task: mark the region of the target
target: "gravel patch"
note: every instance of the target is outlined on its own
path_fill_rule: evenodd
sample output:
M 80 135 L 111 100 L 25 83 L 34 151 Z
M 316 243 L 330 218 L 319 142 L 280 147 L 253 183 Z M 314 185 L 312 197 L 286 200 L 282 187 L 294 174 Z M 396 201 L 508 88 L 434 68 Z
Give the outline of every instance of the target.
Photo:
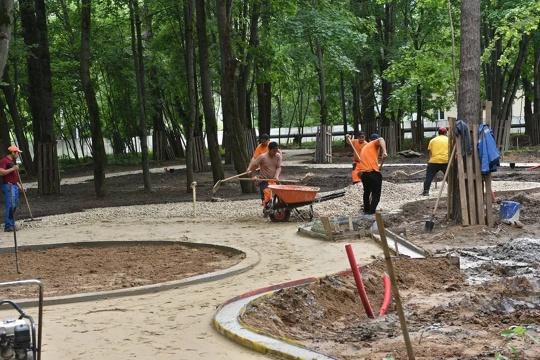
M 236 221 L 258 220 L 265 222 L 270 220 L 262 218 L 260 200 L 257 198 L 252 200 L 236 201 L 196 202 L 196 216 L 194 216 L 194 208 L 193 203 L 177 203 L 131 206 L 92 209 L 81 212 L 43 217 L 40 222 L 18 222 L 22 228 L 42 228 L 62 226 L 91 222 L 110 221 L 126 218 L 137 219 L 147 219 L 150 213 L 152 218 L 178 218 L 193 217 L 199 219 L 212 219 Z M 422 182 L 398 184 L 383 181 L 382 197 L 378 208 L 384 212 L 393 212 L 399 210 L 406 203 L 436 197 L 439 191 L 433 191 L 429 197 L 421 196 Z M 315 217 L 326 216 L 330 217 L 339 216 L 357 215 L 361 213 L 363 189 L 361 185 L 352 185 L 342 189 L 346 192 L 344 197 L 313 204 Z M 532 182 L 494 181 L 492 185 L 494 191 L 523 190 L 531 189 L 540 187 L 540 183 Z M 307 212 L 308 205 L 297 209 L 301 212 Z M 293 215 L 290 221 L 300 221 Z M 446 187 L 441 195 L 446 197 Z M 333 192 L 319 193 L 319 195 L 325 195 Z

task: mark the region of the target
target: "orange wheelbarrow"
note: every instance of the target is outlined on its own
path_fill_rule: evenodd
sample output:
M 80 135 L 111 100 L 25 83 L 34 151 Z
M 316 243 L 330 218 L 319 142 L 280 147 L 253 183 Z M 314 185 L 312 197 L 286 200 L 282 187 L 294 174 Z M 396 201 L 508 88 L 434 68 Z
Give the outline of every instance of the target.
M 333 193 L 318 197 L 317 196 L 319 189 L 318 187 L 314 187 L 295 185 L 269 185 L 268 187 L 272 189 L 273 195 L 272 205 L 269 211 L 269 217 L 272 222 L 286 222 L 290 219 L 291 211 L 293 211 L 302 219 L 304 218 L 299 212 L 297 208 L 309 205 L 309 221 L 312 221 L 314 215 L 313 208 L 313 204 L 316 203 L 342 197 L 346 194 L 344 190 L 336 193 Z

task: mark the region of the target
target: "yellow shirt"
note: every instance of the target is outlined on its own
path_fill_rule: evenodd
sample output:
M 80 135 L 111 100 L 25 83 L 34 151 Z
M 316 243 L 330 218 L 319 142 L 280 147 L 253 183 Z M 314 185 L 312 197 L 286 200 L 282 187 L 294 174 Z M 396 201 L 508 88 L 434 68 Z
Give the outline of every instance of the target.
M 428 149 L 430 152 L 431 156 L 428 163 L 443 164 L 448 163 L 449 157 L 448 149 L 449 147 L 449 138 L 445 135 L 438 135 L 429 142 Z

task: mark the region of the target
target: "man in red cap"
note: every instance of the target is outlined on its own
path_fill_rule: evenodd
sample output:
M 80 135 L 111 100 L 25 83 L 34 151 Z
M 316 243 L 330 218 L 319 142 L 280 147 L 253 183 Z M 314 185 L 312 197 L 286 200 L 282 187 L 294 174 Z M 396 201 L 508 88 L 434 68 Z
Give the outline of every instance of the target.
M 4 232 L 10 232 L 16 230 L 14 222 L 14 214 L 18 204 L 19 190 L 24 192 L 24 189 L 20 183 L 18 171 L 19 167 L 16 163 L 16 160 L 22 152 L 18 147 L 13 145 L 8 148 L 8 155 L 0 160 L 0 176 L 2 179 L 2 190 L 4 197 L 6 210 Z
M 440 127 L 438 130 L 438 135 L 429 142 L 428 148 L 430 157 L 428 162 L 426 175 L 423 187 L 423 191 L 421 195 L 425 196 L 429 196 L 429 191 L 432 181 L 436 174 L 440 171 L 444 174 L 447 168 L 449 159 L 449 140 L 447 136 L 447 127 Z

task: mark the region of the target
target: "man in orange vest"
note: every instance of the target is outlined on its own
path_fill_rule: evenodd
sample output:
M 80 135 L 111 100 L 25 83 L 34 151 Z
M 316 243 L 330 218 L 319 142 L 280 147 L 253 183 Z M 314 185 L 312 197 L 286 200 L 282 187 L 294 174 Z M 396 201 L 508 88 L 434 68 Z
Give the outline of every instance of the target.
M 386 141 L 377 134 L 372 134 L 370 137 L 370 142 L 365 146 L 363 148 L 360 154 L 360 162 L 357 168 L 364 188 L 363 200 L 364 206 L 364 214 L 375 214 L 376 209 L 380 200 L 382 189 L 382 178 L 378 161 L 379 153 L 382 152 L 382 158 L 387 158 Z

